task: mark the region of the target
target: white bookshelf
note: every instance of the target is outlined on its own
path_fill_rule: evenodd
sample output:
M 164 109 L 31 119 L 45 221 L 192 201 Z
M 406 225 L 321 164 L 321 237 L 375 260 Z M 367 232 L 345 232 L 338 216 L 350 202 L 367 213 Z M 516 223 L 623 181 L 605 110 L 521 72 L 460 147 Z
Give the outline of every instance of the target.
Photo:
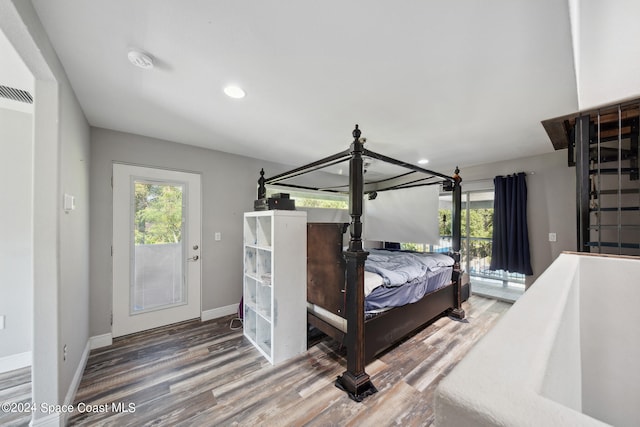
M 271 210 L 265 211 L 248 212 L 244 214 L 244 263 L 243 296 L 244 334 L 249 340 L 265 357 L 272 364 L 279 363 L 306 350 L 307 341 L 306 298 L 306 211 Z

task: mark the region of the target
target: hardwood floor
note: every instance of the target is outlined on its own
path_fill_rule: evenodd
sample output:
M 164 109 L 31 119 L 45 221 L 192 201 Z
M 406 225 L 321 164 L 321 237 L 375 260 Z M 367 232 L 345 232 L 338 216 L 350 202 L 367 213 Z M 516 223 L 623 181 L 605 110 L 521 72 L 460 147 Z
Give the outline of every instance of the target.
M 433 420 L 432 396 L 438 383 L 511 305 L 506 303 L 473 296 L 464 306 L 468 317 L 462 322 L 445 317 L 441 318 L 369 364 L 366 369 L 379 392 L 358 404 L 333 385 L 335 378 L 345 370 L 344 354 L 338 344 L 325 337 L 319 337 L 311 341 L 308 352 L 273 367 L 242 336 L 242 330 L 232 331 L 229 327 L 230 317 L 205 322 L 191 321 L 117 339 L 112 345 L 91 352 L 75 401 L 76 410 L 69 421 L 71 425 L 97 425 L 128 426 L 155 425 L 216 426 L 225 425 L 272 426 L 391 425 L 414 426 L 430 425 Z M 85 412 L 77 411 L 84 406 Z
M 31 400 L 31 368 L 27 367 L 4 373 L 0 373 L 0 404 L 13 403 L 24 405 L 30 404 Z M 11 406 L 5 408 L 3 404 L 2 410 L 0 410 L 0 426 L 10 427 L 28 426 L 31 418 L 29 412 L 17 412 L 14 407 L 12 413 Z M 3 409 L 9 409 L 8 412 Z

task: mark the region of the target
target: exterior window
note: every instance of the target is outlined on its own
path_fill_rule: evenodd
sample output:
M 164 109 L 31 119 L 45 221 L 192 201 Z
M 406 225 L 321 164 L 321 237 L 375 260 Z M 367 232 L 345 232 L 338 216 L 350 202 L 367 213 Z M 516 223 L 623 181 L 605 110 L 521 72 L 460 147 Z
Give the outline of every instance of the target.
M 489 270 L 491 260 L 493 224 L 493 203 L 494 195 L 493 190 L 463 192 L 462 197 L 461 228 L 462 239 L 461 244 L 461 265 L 475 281 L 480 281 L 505 286 L 511 286 L 524 289 L 525 276 L 521 274 Z M 451 250 L 451 244 L 452 230 L 451 225 L 452 193 L 442 193 L 440 197 L 439 219 L 440 225 L 440 242 L 436 245 L 430 245 L 419 243 L 401 243 L 401 249 L 434 252 L 447 252 Z
M 308 191 L 291 191 L 287 189 L 283 190 L 273 186 L 267 186 L 267 197 L 277 193 L 285 193 L 289 194 L 291 199 L 295 199 L 295 203 L 296 207 L 320 208 L 335 209 L 348 209 L 348 198 L 346 195 L 335 193 Z

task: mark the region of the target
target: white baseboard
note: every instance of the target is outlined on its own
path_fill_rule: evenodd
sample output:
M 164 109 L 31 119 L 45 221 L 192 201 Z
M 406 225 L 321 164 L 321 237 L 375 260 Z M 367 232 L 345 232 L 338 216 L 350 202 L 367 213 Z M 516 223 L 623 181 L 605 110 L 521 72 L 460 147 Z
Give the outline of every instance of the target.
M 0 359 L 0 373 L 8 372 L 14 370 L 26 367 L 32 365 L 32 354 L 31 350 L 26 352 L 20 353 L 13 355 L 2 357 Z
M 213 309 L 207 310 L 202 311 L 201 317 L 201 321 L 206 321 L 234 314 L 236 314 L 238 310 L 238 304 L 234 304 L 225 306 Z
M 89 342 L 91 350 L 112 345 L 113 341 L 112 333 L 101 334 L 103 335 L 94 336 L 90 337 Z
M 85 347 L 79 363 L 77 367 L 73 378 L 66 395 L 63 405 L 69 405 L 73 404 L 77 390 L 81 381 L 90 350 L 90 340 Z M 53 412 L 42 417 L 32 418 L 41 412 L 34 412 L 29 425 L 31 427 L 58 427 L 67 425 L 68 418 L 71 413 L 65 413 Z
M 75 399 L 76 394 L 81 381 L 91 348 L 91 337 L 86 345 L 82 355 L 79 363 L 76 369 L 75 373 L 64 400 L 64 405 L 72 405 Z M 62 425 L 66 425 L 69 417 L 71 413 L 62 413 L 61 415 L 63 423 Z
M 32 427 L 59 427 L 64 425 L 65 421 L 60 413 L 55 413 L 55 412 L 45 416 L 31 420 L 29 426 Z

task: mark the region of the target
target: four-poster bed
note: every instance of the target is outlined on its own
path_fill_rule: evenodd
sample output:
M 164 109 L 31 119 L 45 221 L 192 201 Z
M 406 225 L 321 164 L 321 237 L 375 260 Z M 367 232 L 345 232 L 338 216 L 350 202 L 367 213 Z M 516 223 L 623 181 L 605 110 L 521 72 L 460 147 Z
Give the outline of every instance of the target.
M 377 391 L 365 370 L 365 365 L 381 352 L 424 324 L 445 313 L 461 319 L 465 314 L 461 307 L 460 230 L 461 192 L 458 169 L 453 176 L 448 176 L 373 152 L 365 148 L 358 125 L 352 133 L 354 139 L 349 149 L 287 172 L 268 178 L 264 178 L 264 171 L 260 172 L 258 199 L 266 198 L 266 185 L 290 188 L 341 192 L 334 187 L 320 187 L 292 182 L 293 178 L 335 166 L 342 162 L 349 162 L 348 188 L 350 224 L 334 223 L 307 223 L 307 294 L 309 323 L 335 339 L 345 343 L 347 351 L 347 370 L 336 380 L 336 386 L 346 391 L 352 399 L 358 401 Z M 416 302 L 389 309 L 374 316 L 365 315 L 365 263 L 370 253 L 363 247 L 363 198 L 368 194 L 372 199 L 378 192 L 441 184 L 444 190 L 453 192 L 451 264 L 443 268 L 451 269 L 445 283 L 430 291 Z M 402 173 L 366 181 L 363 156 L 403 170 Z M 348 246 L 343 249 L 343 235 L 348 227 L 350 231 Z M 427 273 L 433 276 L 443 276 L 436 269 Z

